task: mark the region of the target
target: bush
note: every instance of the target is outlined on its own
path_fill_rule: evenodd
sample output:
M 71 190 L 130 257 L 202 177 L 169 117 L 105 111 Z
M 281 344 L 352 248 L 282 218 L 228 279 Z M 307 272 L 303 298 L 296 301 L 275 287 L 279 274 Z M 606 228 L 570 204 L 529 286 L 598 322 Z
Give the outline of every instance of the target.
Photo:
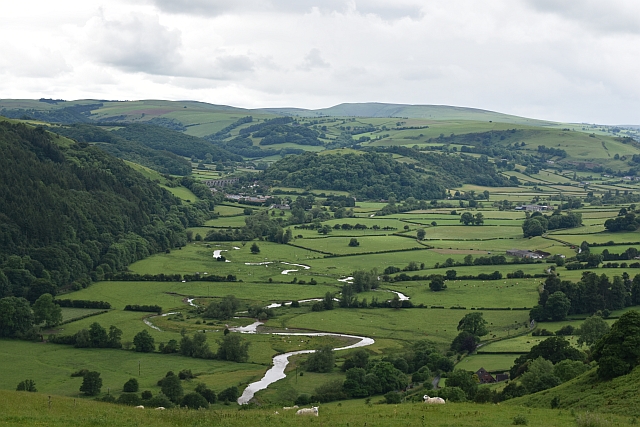
M 151 398 L 148 402 L 149 407 L 164 407 L 168 409 L 174 407 L 174 405 L 168 397 L 162 393 L 159 393 Z
M 385 394 L 384 397 L 387 404 L 397 404 L 401 403 L 402 399 L 402 394 L 394 391 L 392 391 Z
M 466 399 L 466 395 L 464 391 L 459 387 L 445 387 L 438 391 L 439 396 L 446 400 L 453 402 L 464 402 Z
M 137 380 L 138 379 L 132 378 L 126 382 L 123 387 L 123 392 L 131 393 L 135 393 L 138 392 L 139 388 L 139 384 Z
M 208 403 L 212 404 L 216 402 L 217 398 L 217 397 L 214 391 L 206 387 L 206 385 L 202 383 L 201 383 L 196 386 L 195 391 L 201 395 L 206 399 Z
M 122 393 L 118 398 L 116 402 L 116 403 L 121 404 L 132 406 L 136 406 L 140 405 L 141 401 L 140 397 L 135 393 Z
M 200 394 L 196 392 L 192 392 L 185 395 L 182 400 L 181 406 L 191 409 L 208 408 L 210 403 Z
M 513 420 L 512 424 L 515 425 L 528 425 L 528 419 L 523 415 L 519 414 L 514 417 Z
M 237 400 L 240 395 L 239 392 L 238 388 L 234 386 L 232 386 L 222 391 L 218 396 L 218 400 L 221 402 L 232 402 Z
M 116 403 L 116 398 L 112 395 L 108 394 L 97 400 L 108 403 Z
M 37 392 L 37 391 L 34 380 L 28 379 L 19 383 L 16 389 L 16 391 L 18 391 Z
M 148 390 L 146 390 L 141 393 L 142 400 L 150 400 L 153 396 L 152 392 Z
M 178 376 L 180 380 L 189 380 L 197 377 L 195 376 L 190 369 L 184 369 L 179 372 Z
M 311 396 L 308 394 L 301 394 L 296 398 L 295 403 L 297 405 L 301 405 L 301 406 L 310 404 L 312 400 L 311 401 Z
M 607 420 L 600 415 L 588 412 L 580 414 L 576 417 L 576 422 L 578 427 L 604 427 L 610 424 Z
M 558 336 L 564 336 L 573 335 L 575 331 L 575 328 L 571 325 L 567 325 L 556 331 L 555 335 L 556 334 Z

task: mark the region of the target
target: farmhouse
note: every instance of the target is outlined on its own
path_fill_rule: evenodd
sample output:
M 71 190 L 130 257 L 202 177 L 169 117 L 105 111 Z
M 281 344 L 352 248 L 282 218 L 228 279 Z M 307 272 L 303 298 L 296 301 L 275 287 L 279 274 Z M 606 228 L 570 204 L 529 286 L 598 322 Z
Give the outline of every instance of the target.
M 287 204 L 273 204 L 268 208 L 271 209 L 289 210 L 291 209 L 289 205 Z
M 532 251 L 528 250 L 512 249 L 506 251 L 506 256 L 513 256 L 521 258 L 540 259 L 546 258 L 552 254 L 542 251 L 538 250 Z
M 480 384 L 484 384 L 495 383 L 496 379 L 487 371 L 483 368 L 481 367 L 476 373 L 480 382 Z
M 518 206 L 514 208 L 515 210 L 528 211 L 535 211 L 539 212 L 540 211 L 544 211 L 553 210 L 553 206 L 539 205 L 521 205 L 523 206 Z

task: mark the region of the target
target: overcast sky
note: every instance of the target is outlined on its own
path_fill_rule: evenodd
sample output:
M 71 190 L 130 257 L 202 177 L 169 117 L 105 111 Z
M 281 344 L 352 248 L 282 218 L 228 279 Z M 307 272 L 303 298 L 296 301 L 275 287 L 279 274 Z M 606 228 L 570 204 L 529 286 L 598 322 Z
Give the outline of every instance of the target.
M 543 119 L 614 124 L 640 124 L 640 1 L 634 0 L 287 0 L 20 0 L 3 4 L 0 28 L 0 98 L 127 99 L 193 100 L 251 108 L 276 107 L 322 108 L 345 102 L 380 102 L 466 106 Z

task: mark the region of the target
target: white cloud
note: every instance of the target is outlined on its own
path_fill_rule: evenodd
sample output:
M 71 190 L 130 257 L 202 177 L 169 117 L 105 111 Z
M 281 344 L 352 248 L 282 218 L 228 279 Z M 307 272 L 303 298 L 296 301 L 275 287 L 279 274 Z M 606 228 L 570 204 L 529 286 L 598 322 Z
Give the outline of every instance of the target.
M 313 69 L 322 68 L 326 69 L 332 66 L 322 58 L 320 50 L 316 48 L 312 48 L 304 58 L 303 63 L 298 67 L 300 70 L 309 71 Z

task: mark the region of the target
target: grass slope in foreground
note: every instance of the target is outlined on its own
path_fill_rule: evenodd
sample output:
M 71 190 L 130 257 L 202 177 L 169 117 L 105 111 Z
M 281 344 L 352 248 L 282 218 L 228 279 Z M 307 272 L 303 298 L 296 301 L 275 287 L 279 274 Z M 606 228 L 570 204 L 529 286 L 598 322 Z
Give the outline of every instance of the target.
M 330 426 L 416 426 L 511 426 L 515 416 L 523 416 L 530 426 L 576 426 L 575 417 L 566 411 L 556 411 L 548 409 L 534 409 L 508 405 L 449 404 L 443 405 L 426 405 L 422 403 L 415 403 L 396 405 L 366 405 L 362 399 L 333 404 L 320 405 L 318 417 L 297 417 L 294 411 L 286 411 L 279 407 L 273 407 L 240 411 L 234 406 L 220 410 L 209 410 L 189 411 L 177 409 L 161 411 L 150 409 L 141 410 L 130 407 L 54 396 L 49 408 L 47 395 L 35 393 L 0 391 L 0 426 L 32 426 L 37 425 L 73 427 L 112 425 L 122 427 L 163 426 L 207 426 L 211 425 L 228 427 L 239 426 L 299 426 L 303 423 Z M 625 418 L 610 415 L 606 418 L 616 425 L 624 424 Z

